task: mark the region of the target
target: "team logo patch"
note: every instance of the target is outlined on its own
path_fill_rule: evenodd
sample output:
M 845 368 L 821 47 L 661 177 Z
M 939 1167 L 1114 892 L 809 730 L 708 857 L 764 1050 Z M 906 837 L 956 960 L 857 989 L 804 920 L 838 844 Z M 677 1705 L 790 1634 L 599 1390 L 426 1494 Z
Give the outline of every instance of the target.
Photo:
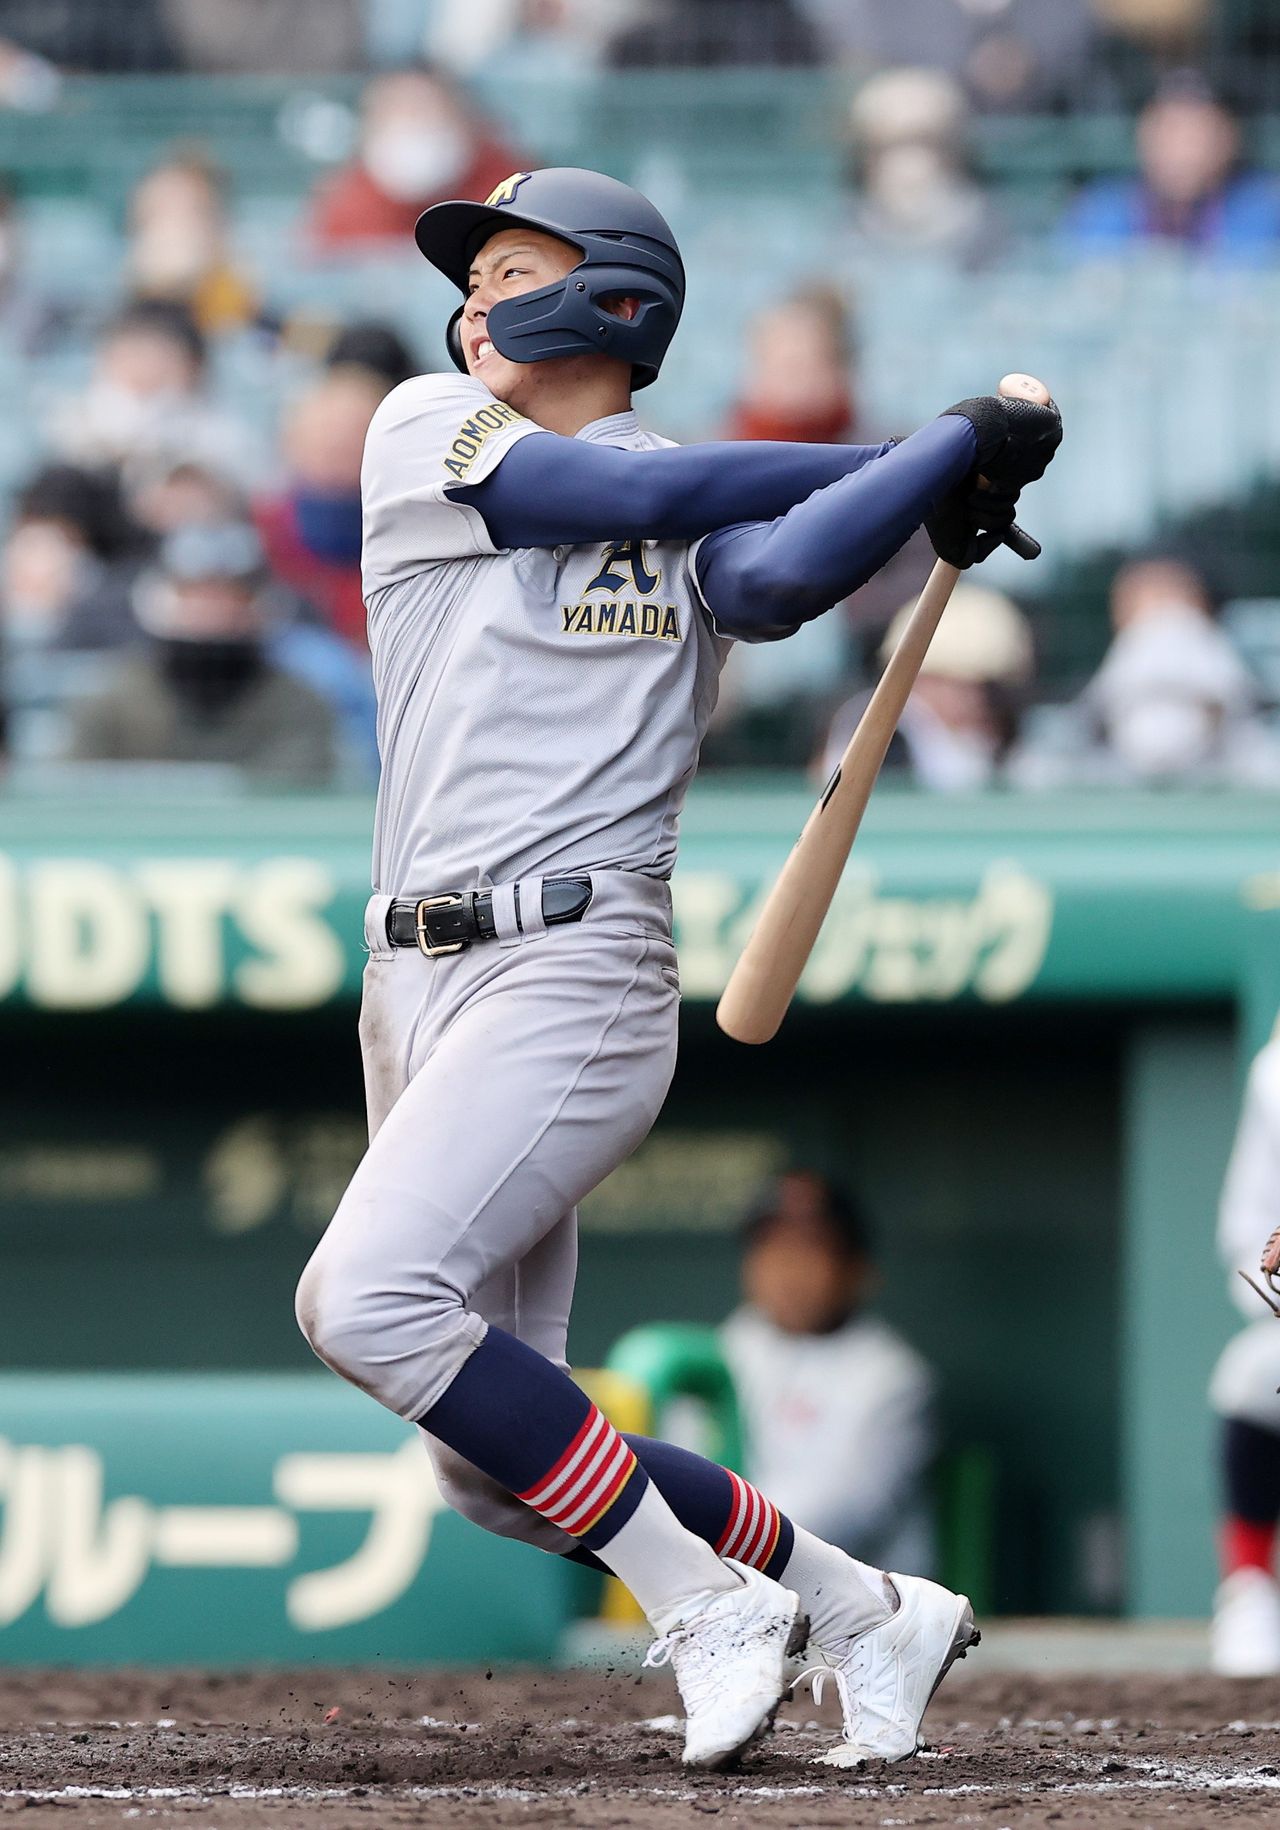
M 461 425 L 443 460 L 444 466 L 458 480 L 464 479 L 487 438 L 513 424 L 521 422 L 524 417 L 505 403 L 495 401 L 479 410 Z
M 677 605 L 653 601 L 662 584 L 661 570 L 647 566 L 642 542 L 634 539 L 607 544 L 603 549 L 601 567 L 584 590 L 584 601 L 574 604 L 561 604 L 562 634 L 580 636 L 623 636 L 678 643 L 683 639 Z M 589 593 L 608 592 L 612 601 L 590 601 Z M 616 594 L 626 588 L 634 595 L 631 600 L 619 601 Z
M 659 590 L 661 582 L 661 571 L 650 571 L 645 564 L 642 541 L 633 539 L 611 543 L 604 550 L 602 568 L 585 588 L 586 593 L 601 590 L 615 593 L 629 583 L 625 572 L 630 572 L 630 586 L 639 596 L 651 596 Z
M 512 203 L 520 186 L 531 177 L 532 173 L 525 171 L 513 173 L 496 186 L 485 200 L 485 207 L 504 207 Z

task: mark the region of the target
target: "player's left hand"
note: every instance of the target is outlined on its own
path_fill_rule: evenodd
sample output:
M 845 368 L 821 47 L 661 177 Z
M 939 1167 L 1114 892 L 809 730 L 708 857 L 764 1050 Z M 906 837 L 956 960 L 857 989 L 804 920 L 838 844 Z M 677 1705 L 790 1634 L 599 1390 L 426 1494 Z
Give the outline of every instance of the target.
M 1042 477 L 1062 440 L 1062 418 L 1056 403 L 1045 405 L 1012 396 L 995 395 L 968 399 L 948 408 L 942 417 L 959 416 L 968 419 L 974 430 L 976 442 L 976 469 L 993 487 L 1017 490 Z
M 1014 521 L 1019 492 L 1016 488 L 981 487 L 972 479 L 948 494 L 925 521 L 926 530 L 938 557 L 962 570 L 987 558 L 1003 540 Z

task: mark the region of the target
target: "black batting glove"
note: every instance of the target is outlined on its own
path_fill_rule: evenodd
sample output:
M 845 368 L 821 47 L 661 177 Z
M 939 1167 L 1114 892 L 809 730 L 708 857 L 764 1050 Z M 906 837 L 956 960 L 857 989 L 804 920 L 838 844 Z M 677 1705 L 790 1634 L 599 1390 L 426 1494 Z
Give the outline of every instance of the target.
M 962 416 L 970 421 L 977 438 L 976 470 L 991 484 L 1016 491 L 1043 476 L 1062 439 L 1061 415 L 1055 404 L 1044 406 L 1018 398 L 997 395 L 968 399 L 949 408 L 943 416 Z
M 948 493 L 926 519 L 924 525 L 938 557 L 962 570 L 982 561 L 998 547 L 1014 522 L 1018 493 L 1017 489 L 981 488 L 971 479 Z

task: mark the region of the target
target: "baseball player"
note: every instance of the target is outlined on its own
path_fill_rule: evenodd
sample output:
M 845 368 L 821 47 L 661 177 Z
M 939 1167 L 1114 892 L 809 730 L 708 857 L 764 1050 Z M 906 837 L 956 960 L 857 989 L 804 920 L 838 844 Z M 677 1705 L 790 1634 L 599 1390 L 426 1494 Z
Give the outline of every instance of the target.
M 1280 1512 L 1280 1329 L 1257 1300 L 1259 1254 L 1280 1223 L 1280 1034 L 1265 1045 L 1252 1063 L 1219 1209 L 1218 1240 L 1220 1254 L 1229 1271 L 1230 1294 L 1246 1318 L 1246 1324 L 1226 1345 L 1212 1375 L 1209 1398 L 1219 1418 L 1223 1514 L 1220 1533 L 1221 1581 L 1214 1599 L 1211 1645 L 1211 1667 L 1223 1676 L 1259 1676 L 1280 1674 L 1280 1589 L 1276 1577 L 1276 1546 Z M 1236 1273 L 1242 1269 L 1251 1277 L 1253 1289 Z
M 774 640 L 849 595 L 924 521 L 943 555 L 965 566 L 991 551 L 1011 522 L 1019 486 L 1042 473 L 1061 434 L 1056 412 L 992 397 L 965 401 L 901 443 L 873 447 L 733 444 L 678 448 L 640 428 L 630 397 L 655 377 L 682 311 L 685 273 L 669 225 L 635 190 L 590 171 L 515 172 L 484 201 L 437 204 L 416 225 L 418 248 L 464 295 L 447 329 L 456 374 L 415 377 L 389 394 L 370 425 L 363 472 L 364 586 L 378 697 L 381 763 L 361 1028 L 372 1143 L 299 1285 L 298 1318 L 314 1350 L 332 1368 L 423 1430 L 444 1497 L 482 1527 L 609 1568 L 630 1588 L 658 1634 L 649 1662 L 671 1662 L 686 1710 L 685 1762 L 720 1766 L 770 1723 L 784 1686 L 784 1659 L 809 1637 L 833 1667 L 845 1719 L 835 1764 L 911 1754 L 931 1691 L 976 1636 L 968 1600 L 920 1579 L 886 1575 L 819 1541 L 738 1476 L 669 1445 L 619 1435 L 567 1375 L 566 1331 L 575 1273 L 577 1203 L 638 1146 L 660 1110 L 674 1067 L 678 994 L 669 887 L 679 814 L 732 639 Z

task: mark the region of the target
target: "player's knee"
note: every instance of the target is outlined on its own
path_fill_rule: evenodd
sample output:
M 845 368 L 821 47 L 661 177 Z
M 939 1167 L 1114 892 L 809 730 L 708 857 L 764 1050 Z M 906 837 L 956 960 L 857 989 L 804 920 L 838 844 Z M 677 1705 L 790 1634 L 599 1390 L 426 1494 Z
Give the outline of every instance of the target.
M 367 1389 L 373 1389 L 374 1346 L 377 1304 L 372 1291 L 327 1275 L 324 1262 L 318 1255 L 306 1266 L 298 1285 L 294 1307 L 300 1329 L 315 1354 L 342 1377 Z
M 334 1370 L 346 1377 L 353 1377 L 355 1349 L 362 1331 L 357 1321 L 349 1295 L 335 1295 L 331 1284 L 325 1277 L 323 1265 L 313 1258 L 306 1267 L 298 1283 L 295 1299 L 295 1312 L 300 1330 L 314 1353 Z
M 407 1304 L 403 1292 L 394 1290 L 383 1281 L 365 1281 L 337 1271 L 321 1249 L 311 1260 L 299 1281 L 294 1304 L 299 1327 L 315 1354 L 332 1370 L 401 1414 L 414 1417 L 419 1387 L 429 1385 L 437 1344 L 453 1340 L 462 1303 L 457 1291 L 445 1285 L 423 1287 L 418 1300 Z

